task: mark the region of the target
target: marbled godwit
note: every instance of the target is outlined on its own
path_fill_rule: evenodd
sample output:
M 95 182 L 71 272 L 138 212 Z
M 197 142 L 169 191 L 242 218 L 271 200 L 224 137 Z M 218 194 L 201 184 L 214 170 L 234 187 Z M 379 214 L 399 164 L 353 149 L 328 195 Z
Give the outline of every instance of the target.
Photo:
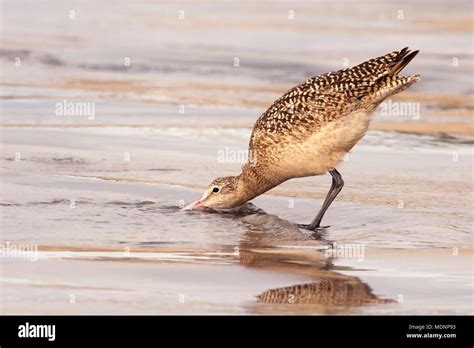
M 223 209 L 236 207 L 252 199 L 292 178 L 320 175 L 330 172 L 332 179 L 332 185 L 323 203 L 322 207 L 310 225 L 299 225 L 312 231 L 318 229 L 325 213 L 345 183 L 336 168 L 343 158 L 364 135 L 367 130 L 372 113 L 379 104 L 388 97 L 400 92 L 419 80 L 419 75 L 403 77 L 397 75 L 415 56 L 419 51 L 410 52 L 407 47 L 383 56 L 369 60 L 354 67 L 316 76 L 293 88 L 277 100 L 257 120 L 250 138 L 249 149 L 252 159 L 243 166 L 241 175 L 224 177 L 213 180 L 199 201 L 190 204 L 185 209 L 204 207 Z

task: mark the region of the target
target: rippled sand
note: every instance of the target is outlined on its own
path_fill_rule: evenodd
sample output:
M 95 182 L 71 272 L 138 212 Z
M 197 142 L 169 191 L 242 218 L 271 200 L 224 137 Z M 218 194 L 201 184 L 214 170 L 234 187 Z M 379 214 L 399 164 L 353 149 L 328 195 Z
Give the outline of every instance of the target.
M 193 313 L 382 314 L 474 313 L 472 305 L 472 195 L 473 153 L 472 44 L 468 1 L 454 2 L 447 10 L 442 3 L 397 4 L 329 2 L 319 4 L 275 2 L 273 6 L 232 3 L 130 3 L 125 1 L 76 4 L 76 20 L 69 19 L 69 4 L 51 0 L 35 11 L 28 11 L 29 3 L 2 3 L 0 171 L 1 244 L 38 246 L 37 260 L 1 257 L 1 313 Z M 245 151 L 253 122 L 269 104 L 292 85 L 316 74 L 341 68 L 345 57 L 352 64 L 406 45 L 422 50 L 406 73 L 421 73 L 424 79 L 412 89 L 394 98 L 394 102 L 420 103 L 421 115 L 375 115 L 371 129 L 340 167 L 347 185 L 325 216 L 324 224 L 331 226 L 318 236 L 298 229 L 295 224 L 309 222 L 317 212 L 330 185 L 329 176 L 292 180 L 253 200 L 253 204 L 235 212 L 181 211 L 180 207 L 196 198 L 214 177 L 238 174 L 242 161 L 219 161 L 219 151 Z M 65 100 L 95 102 L 95 117 L 55 115 L 56 104 Z M 337 245 L 358 250 L 358 255 L 330 254 Z M 182 5 L 187 12 L 184 22 L 176 18 Z M 366 11 L 354 18 L 351 14 L 362 5 Z M 295 20 L 288 21 L 288 10 L 295 10 Z M 405 20 L 397 19 L 399 9 L 404 8 Z M 132 60 L 129 68 L 123 65 L 126 56 Z M 21 58 L 21 66 L 15 66 L 15 58 Z

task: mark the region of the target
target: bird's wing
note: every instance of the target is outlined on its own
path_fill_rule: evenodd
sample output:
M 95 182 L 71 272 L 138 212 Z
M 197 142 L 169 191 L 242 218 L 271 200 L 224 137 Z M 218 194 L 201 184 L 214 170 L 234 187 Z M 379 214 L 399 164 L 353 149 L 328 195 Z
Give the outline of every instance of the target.
M 291 133 L 297 138 L 298 134 L 304 135 L 304 129 L 315 131 L 325 124 L 352 111 L 359 106 L 364 99 L 379 94 L 382 100 L 392 92 L 398 91 L 403 87 L 414 82 L 413 77 L 401 78 L 396 75 L 414 58 L 418 51 L 410 52 L 407 48 L 374 58 L 350 68 L 328 73 L 311 78 L 305 82 L 291 89 L 271 105 L 259 118 L 256 122 L 250 139 L 249 148 L 251 150 L 276 142 L 279 137 L 271 135 L 282 133 Z

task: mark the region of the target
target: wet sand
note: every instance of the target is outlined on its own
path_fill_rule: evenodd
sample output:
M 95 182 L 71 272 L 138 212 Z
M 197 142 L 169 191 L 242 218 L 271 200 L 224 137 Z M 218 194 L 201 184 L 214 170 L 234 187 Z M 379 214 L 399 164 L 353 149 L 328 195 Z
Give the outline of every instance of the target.
M 0 258 L 1 314 L 120 314 L 473 314 L 473 207 L 472 44 L 468 1 L 455 2 L 447 7 L 442 2 L 358 3 L 299 3 L 275 2 L 272 7 L 247 3 L 188 2 L 160 4 L 119 2 L 108 2 L 76 4 L 76 20 L 69 19 L 69 4 L 51 0 L 37 11 L 27 11 L 28 3 L 2 3 L 1 93 L 0 98 L 1 244 L 37 246 L 37 261 L 10 256 Z M 238 174 L 243 161 L 231 156 L 246 149 L 252 125 L 269 104 L 291 86 L 311 76 L 353 64 L 407 45 L 422 50 L 406 73 L 422 73 L 422 82 L 392 100 L 420 106 L 420 113 L 401 115 L 377 112 L 367 135 L 352 151 L 341 166 L 346 185 L 325 217 L 326 232 L 316 236 L 295 226 L 312 220 L 330 186 L 329 176 L 291 180 L 265 194 L 239 212 L 186 212 L 179 209 L 196 198 L 214 177 Z M 64 101 L 95 103 L 95 115 L 57 116 L 55 106 Z M 339 255 L 327 252 L 338 245 L 364 254 Z M 186 20 L 180 21 L 177 14 L 185 7 Z M 295 10 L 295 20 L 288 20 L 288 10 Z M 396 17 L 402 7 L 405 17 L 402 21 Z M 218 158 L 221 152 L 230 154 L 223 161 Z M 123 66 L 126 57 L 131 58 L 131 66 Z M 356 18 L 351 14 L 364 5 Z M 15 66 L 15 58 L 21 58 L 21 66 Z
M 287 183 L 283 187 L 255 200 L 257 207 L 250 207 L 248 212 L 227 214 L 180 211 L 179 204 L 188 202 L 199 194 L 198 184 L 182 185 L 187 176 L 176 162 L 170 169 L 152 166 L 151 174 L 141 168 L 137 157 L 125 168 L 109 168 L 106 173 L 97 171 L 104 163 L 91 161 L 85 153 L 95 157 L 95 151 L 84 151 L 82 159 L 61 157 L 56 148 L 54 157 L 36 155 L 34 159 L 25 158 L 21 161 L 4 160 L 2 190 L 7 198 L 2 201 L 2 236 L 6 241 L 40 244 L 38 261 L 4 259 L 2 263 L 2 290 L 6 296 L 2 306 L 5 313 L 284 313 L 292 314 L 471 313 L 473 308 L 465 305 L 472 294 L 472 255 L 469 213 L 469 196 L 460 196 L 453 181 L 444 191 L 429 184 L 409 198 L 401 209 L 395 196 L 391 200 L 383 182 L 369 189 L 365 182 L 350 184 L 327 216 L 326 223 L 331 226 L 320 241 L 295 227 L 294 223 L 308 220 L 321 204 L 328 181 L 325 177 L 308 179 L 305 183 Z M 327 255 L 325 250 L 333 243 L 362 246 L 364 250 L 363 260 Z M 405 160 L 400 164 L 416 174 L 416 160 Z M 64 305 L 71 294 L 77 294 L 77 306 Z M 393 186 L 405 186 L 407 178 L 392 178 Z M 431 166 L 439 167 L 441 162 L 435 152 Z M 178 302 L 182 293 L 190 297 L 184 306 Z M 371 146 L 360 149 L 362 157 L 370 153 Z M 166 181 L 171 176 L 175 182 L 165 184 L 153 181 Z M 111 306 L 107 296 L 120 306 Z M 451 203 L 454 199 L 461 205 L 455 208 Z M 383 152 L 387 162 L 394 158 Z M 123 286 L 116 286 L 117 279 L 122 279 Z M 48 292 L 57 293 L 54 297 L 45 297 Z M 113 179 L 104 180 L 105 175 L 113 175 Z M 418 156 L 429 157 L 422 150 Z M 356 173 L 362 169 L 354 163 Z M 401 293 L 405 302 L 399 303 Z M 32 138 L 22 134 L 21 139 Z M 236 278 L 240 287 L 235 289 Z M 465 212 L 459 209 L 465 204 Z
M 364 261 L 349 259 L 326 260 L 320 251 L 291 251 L 281 249 L 241 250 L 237 252 L 208 252 L 193 250 L 177 250 L 173 248 L 134 248 L 130 250 L 62 247 L 40 247 L 39 261 L 11 259 L 4 260 L 2 274 L 2 313 L 17 314 L 128 314 L 132 313 L 151 314 L 407 314 L 470 314 L 473 310 L 470 293 L 466 289 L 472 288 L 471 270 L 465 268 L 472 261 L 473 249 L 463 248 L 454 252 L 450 249 L 382 250 L 366 249 Z M 440 262 L 434 265 L 434 259 Z

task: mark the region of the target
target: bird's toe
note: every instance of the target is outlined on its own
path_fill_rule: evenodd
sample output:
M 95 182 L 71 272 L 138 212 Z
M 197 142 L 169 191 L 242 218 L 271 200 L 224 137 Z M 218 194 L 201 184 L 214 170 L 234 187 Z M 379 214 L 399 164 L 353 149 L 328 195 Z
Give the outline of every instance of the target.
M 311 225 L 309 224 L 297 224 L 298 227 L 302 229 L 312 230 Z
M 322 232 L 326 230 L 326 229 L 330 227 L 331 226 L 314 226 L 310 224 L 298 224 L 297 226 L 302 229 L 305 229 L 316 232 Z

